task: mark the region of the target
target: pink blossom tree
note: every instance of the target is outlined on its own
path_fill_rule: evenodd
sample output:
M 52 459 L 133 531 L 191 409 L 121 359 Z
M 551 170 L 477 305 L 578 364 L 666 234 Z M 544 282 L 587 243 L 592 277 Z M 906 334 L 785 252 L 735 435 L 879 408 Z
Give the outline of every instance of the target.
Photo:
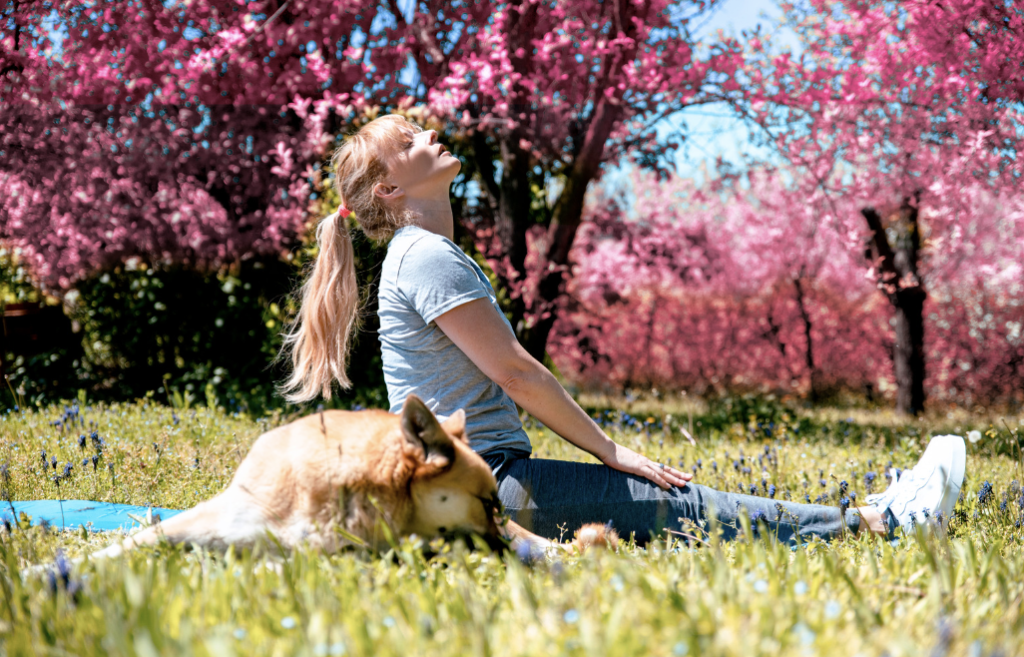
M 637 205 L 629 215 L 616 198 L 593 197 L 573 257 L 575 264 L 566 306 L 552 334 L 552 357 L 563 373 L 579 383 L 614 387 L 637 384 L 702 392 L 749 390 L 814 395 L 848 389 L 888 397 L 897 390 L 892 359 L 896 338 L 890 303 L 876 291 L 875 271 L 863 254 L 870 234 L 854 199 L 836 200 L 820 189 L 809 196 L 778 173 L 752 171 L 744 184 L 696 186 L 673 176 L 664 182 L 637 171 L 632 182 Z M 921 271 L 931 290 L 924 307 L 925 357 L 930 364 L 924 390 L 935 400 L 967 404 L 1024 401 L 1024 306 L 1020 263 L 1024 260 L 1024 203 L 1014 194 L 996 196 L 983 186 L 961 190 L 962 207 L 926 207 L 921 221 L 930 222 L 932 214 L 957 213 L 956 226 L 941 243 L 930 244 Z
M 299 1 L 239 4 L 217 1 L 169 5 L 156 1 L 138 0 L 94 6 L 86 3 L 9 2 L 5 6 L 0 55 L 0 189 L 7 200 L 0 212 L 1 237 L 21 248 L 41 284 L 52 291 L 65 290 L 86 275 L 132 258 L 212 266 L 260 255 L 277 256 L 294 241 L 306 218 L 315 172 L 348 101 L 363 102 L 346 92 L 366 76 L 362 62 L 353 60 L 352 36 L 374 19 L 349 8 Z M 56 51 L 47 35 L 47 24 L 65 31 Z
M 748 82 L 734 97 L 738 108 L 759 124 L 786 159 L 800 170 L 799 182 L 809 195 L 818 190 L 843 201 L 868 229 L 867 252 L 877 282 L 893 308 L 895 319 L 894 365 L 898 388 L 897 407 L 908 414 L 921 412 L 925 398 L 925 309 L 928 260 L 970 210 L 969 204 L 978 192 L 1001 196 L 1001 189 L 1015 187 L 1021 173 L 1019 157 L 1021 116 L 1019 102 L 1019 39 L 1014 26 L 1020 24 L 1020 11 L 1009 8 L 972 14 L 976 2 L 930 5 L 923 2 L 891 3 L 877 1 L 813 0 L 807 13 L 787 4 L 791 23 L 803 37 L 805 47 L 798 58 L 776 53 L 760 34 L 750 38 L 746 71 Z M 1004 84 L 998 77 L 1016 66 L 1017 74 Z
M 847 233 L 824 194 L 811 199 L 787 188 L 779 175 L 752 173 L 748 185 L 695 187 L 691 181 L 673 177 L 661 182 L 654 176 L 635 171 L 632 182 L 636 198 L 635 219 L 623 219 L 624 208 L 612 198 L 594 198 L 580 242 L 573 255 L 576 262 L 567 311 L 556 326 L 553 356 L 563 371 L 584 382 L 601 379 L 614 385 L 647 384 L 698 391 L 747 389 L 815 394 L 831 388 L 877 386 L 877 371 L 888 363 L 884 348 L 885 325 L 855 245 L 861 235 Z
M 534 354 L 542 354 L 564 284 L 563 273 L 580 222 L 583 196 L 605 163 L 629 156 L 653 167 L 663 166 L 653 124 L 667 114 L 704 99 L 708 81 L 732 89 L 739 54 L 733 42 L 705 45 L 701 55 L 686 29 L 687 20 L 708 8 L 703 1 L 636 0 L 610 3 L 593 0 L 505 2 L 420 1 L 403 7 L 398 2 L 265 0 L 243 4 L 230 0 L 207 0 L 170 4 L 154 0 L 120 0 L 96 6 L 82 2 L 56 4 L 11 0 L 4 5 L 0 41 L 0 192 L 9 200 L 0 210 L 0 237 L 20 247 L 42 283 L 54 290 L 66 289 L 83 276 L 133 257 L 211 266 L 241 258 L 279 254 L 293 244 L 309 213 L 321 163 L 334 135 L 349 125 L 354 113 L 376 105 L 388 110 L 424 106 L 424 116 L 448 119 L 449 139 L 466 164 L 460 194 L 475 178 L 483 193 L 458 214 L 474 227 L 493 225 L 499 238 L 494 267 L 513 292 L 513 314 L 523 340 Z M 549 265 L 533 293 L 522 295 L 529 228 L 542 227 L 539 256 Z M 64 35 L 57 50 L 46 35 L 49 24 Z M 549 204 L 537 190 L 560 189 Z

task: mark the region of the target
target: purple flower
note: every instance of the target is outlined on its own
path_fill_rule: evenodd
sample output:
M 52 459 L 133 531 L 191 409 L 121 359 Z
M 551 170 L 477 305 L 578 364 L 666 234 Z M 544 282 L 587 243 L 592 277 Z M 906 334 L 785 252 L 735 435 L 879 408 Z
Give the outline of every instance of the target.
M 102 454 L 103 449 L 105 445 L 105 441 L 100 437 L 97 431 L 93 431 L 90 435 L 91 440 L 95 450 L 96 450 L 97 454 Z
M 77 603 L 79 598 L 80 592 L 82 587 L 81 582 L 72 578 L 72 564 L 64 555 L 62 550 L 58 549 L 55 556 L 54 567 L 47 572 L 49 588 L 52 594 L 56 595 L 59 588 L 63 588 L 67 595 L 73 602 Z
M 993 488 L 990 482 L 986 480 L 984 481 L 978 494 L 978 504 L 981 506 L 986 506 L 992 498 Z

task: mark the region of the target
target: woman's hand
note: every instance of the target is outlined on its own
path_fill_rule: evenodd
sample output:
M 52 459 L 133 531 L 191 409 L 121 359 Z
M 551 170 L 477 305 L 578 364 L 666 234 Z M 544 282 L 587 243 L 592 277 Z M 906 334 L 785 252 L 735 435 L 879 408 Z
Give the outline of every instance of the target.
M 601 459 L 606 465 L 617 470 L 646 478 L 665 490 L 669 490 L 671 486 L 683 487 L 687 482 L 691 480 L 693 475 L 679 471 L 671 467 L 660 464 L 626 447 L 613 442 L 614 448 L 609 455 Z

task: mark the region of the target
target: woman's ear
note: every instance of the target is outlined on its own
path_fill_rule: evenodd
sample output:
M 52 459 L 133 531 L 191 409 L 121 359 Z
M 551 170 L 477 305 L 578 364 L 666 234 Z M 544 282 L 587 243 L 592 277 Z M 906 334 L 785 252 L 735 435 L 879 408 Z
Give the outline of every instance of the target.
M 455 439 L 460 440 L 468 445 L 468 437 L 466 434 L 465 425 L 466 417 L 463 409 L 459 409 L 446 419 L 440 426 L 450 435 Z
M 400 186 L 378 182 L 373 187 L 372 193 L 377 197 L 388 202 L 392 202 L 403 196 L 404 196 L 404 191 Z
M 455 450 L 452 437 L 442 428 L 434 415 L 416 395 L 410 393 L 403 406 L 401 421 L 402 432 L 408 442 L 424 450 L 424 462 L 431 462 L 435 465 L 445 467 L 454 462 Z

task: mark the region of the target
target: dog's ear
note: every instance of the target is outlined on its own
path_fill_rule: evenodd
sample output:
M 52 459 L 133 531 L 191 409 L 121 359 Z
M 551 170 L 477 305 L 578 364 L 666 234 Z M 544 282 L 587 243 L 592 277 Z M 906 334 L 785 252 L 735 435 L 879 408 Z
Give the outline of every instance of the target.
M 448 434 L 468 445 L 468 439 L 465 428 L 466 420 L 466 416 L 463 409 L 458 409 L 440 425 Z
M 442 428 L 434 415 L 416 395 L 410 393 L 403 406 L 401 424 L 403 434 L 409 442 L 423 449 L 425 460 L 439 467 L 446 467 L 454 461 L 455 451 L 451 436 Z

